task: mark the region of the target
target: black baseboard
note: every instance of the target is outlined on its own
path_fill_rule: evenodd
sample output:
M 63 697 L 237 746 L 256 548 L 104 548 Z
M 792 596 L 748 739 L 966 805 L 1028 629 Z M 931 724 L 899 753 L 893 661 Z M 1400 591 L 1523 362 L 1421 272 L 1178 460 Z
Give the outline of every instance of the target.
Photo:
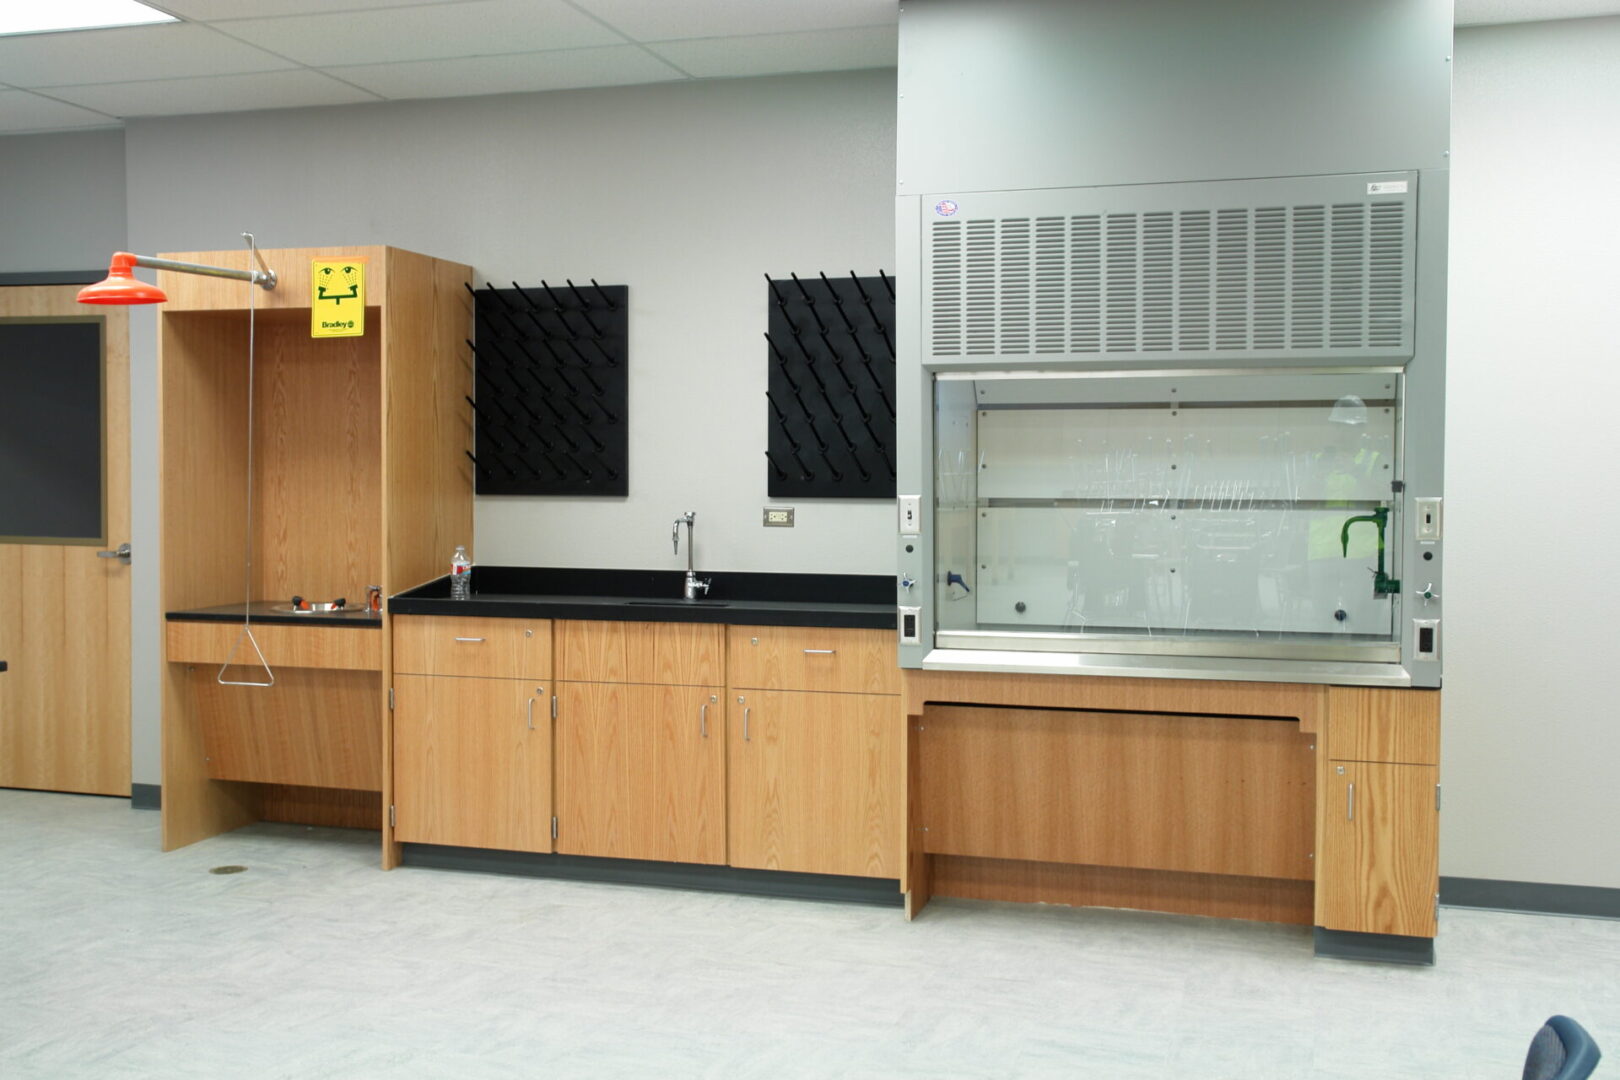
M 1435 963 L 1434 939 L 1430 938 L 1331 930 L 1315 926 L 1313 931 L 1315 956 L 1342 959 L 1431 966 Z
M 616 884 L 626 884 L 898 907 L 904 905 L 897 880 L 734 868 L 730 867 L 566 855 L 540 854 L 409 843 L 402 845 L 402 864 L 407 866 L 509 874 Z
M 1440 877 L 1440 901 L 1443 906 L 1477 908 L 1530 913 L 1608 918 L 1620 918 L 1620 888 L 1612 888 L 1472 878 Z
M 131 809 L 146 810 L 161 810 L 161 786 L 154 784 L 131 783 Z

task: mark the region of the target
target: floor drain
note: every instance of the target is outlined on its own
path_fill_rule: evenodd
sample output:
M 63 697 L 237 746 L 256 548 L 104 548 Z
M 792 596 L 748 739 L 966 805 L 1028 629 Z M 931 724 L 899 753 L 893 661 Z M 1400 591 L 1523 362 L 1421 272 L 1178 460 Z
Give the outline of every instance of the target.
M 210 873 L 218 875 L 237 874 L 245 871 L 247 867 L 240 865 L 224 865 L 211 868 Z

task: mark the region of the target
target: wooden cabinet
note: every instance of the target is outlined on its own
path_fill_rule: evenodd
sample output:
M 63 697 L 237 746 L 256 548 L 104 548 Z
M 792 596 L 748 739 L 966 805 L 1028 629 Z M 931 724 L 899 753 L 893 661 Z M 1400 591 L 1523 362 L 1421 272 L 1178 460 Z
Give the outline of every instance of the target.
M 1327 756 L 1319 773 L 1318 862 L 1316 881 L 1316 924 L 1330 930 L 1426 937 L 1437 933 L 1436 900 L 1438 889 L 1438 772 L 1440 692 L 1333 687 L 1327 690 Z
M 1426 937 L 1437 933 L 1438 843 L 1437 769 L 1431 766 L 1359 762 L 1334 762 L 1330 768 L 1320 839 L 1320 865 L 1317 877 L 1317 923 L 1327 929 Z
M 725 683 L 725 626 L 717 624 L 559 620 L 556 625 L 557 680 L 561 681 L 659 684 L 664 685 L 719 686 Z
M 532 681 L 400 674 L 395 683 L 394 765 L 395 837 L 400 841 L 536 852 L 552 851 L 552 736 L 548 687 Z
M 896 696 L 813 692 L 746 691 L 731 695 L 727 721 L 728 770 L 727 809 L 731 865 L 740 867 L 876 877 L 898 877 L 903 844 L 901 815 L 903 722 Z
M 557 851 L 569 854 L 710 864 L 726 862 L 724 787 L 725 749 L 721 688 L 597 682 L 562 683 L 557 686 L 556 759 L 558 835 Z

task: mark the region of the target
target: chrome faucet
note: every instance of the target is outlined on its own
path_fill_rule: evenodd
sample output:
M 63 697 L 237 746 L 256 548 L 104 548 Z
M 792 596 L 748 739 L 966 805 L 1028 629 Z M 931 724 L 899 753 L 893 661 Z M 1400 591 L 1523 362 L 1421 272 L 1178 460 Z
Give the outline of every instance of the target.
M 683 523 L 687 528 L 688 563 L 684 584 L 683 596 L 685 600 L 696 600 L 700 592 L 706 596 L 713 582 L 710 578 L 699 579 L 695 574 L 693 567 L 693 556 L 694 552 L 693 533 L 695 518 L 695 511 L 689 511 L 673 522 L 672 537 L 674 553 L 678 554 L 680 547 L 680 529 Z

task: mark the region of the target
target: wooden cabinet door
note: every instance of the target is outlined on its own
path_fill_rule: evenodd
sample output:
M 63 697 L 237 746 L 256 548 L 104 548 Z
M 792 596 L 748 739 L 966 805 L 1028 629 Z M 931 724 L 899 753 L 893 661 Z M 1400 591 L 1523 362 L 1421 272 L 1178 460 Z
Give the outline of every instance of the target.
M 897 696 L 806 692 L 754 691 L 733 694 L 728 711 L 728 813 L 731 865 L 741 867 L 889 878 L 899 876 L 901 855 L 903 719 Z
M 692 863 L 724 864 L 726 851 L 724 804 L 724 723 L 719 688 L 607 683 L 558 683 L 557 753 L 558 852 L 571 854 Z
M 1316 884 L 1318 924 L 1329 929 L 1426 937 L 1436 934 L 1435 897 L 1438 889 L 1436 768 L 1432 766 L 1333 761 L 1328 767 Z
M 395 839 L 401 841 L 537 852 L 551 852 L 552 790 L 550 696 L 544 686 L 531 681 L 442 676 L 398 675 L 395 682 L 394 767 Z

